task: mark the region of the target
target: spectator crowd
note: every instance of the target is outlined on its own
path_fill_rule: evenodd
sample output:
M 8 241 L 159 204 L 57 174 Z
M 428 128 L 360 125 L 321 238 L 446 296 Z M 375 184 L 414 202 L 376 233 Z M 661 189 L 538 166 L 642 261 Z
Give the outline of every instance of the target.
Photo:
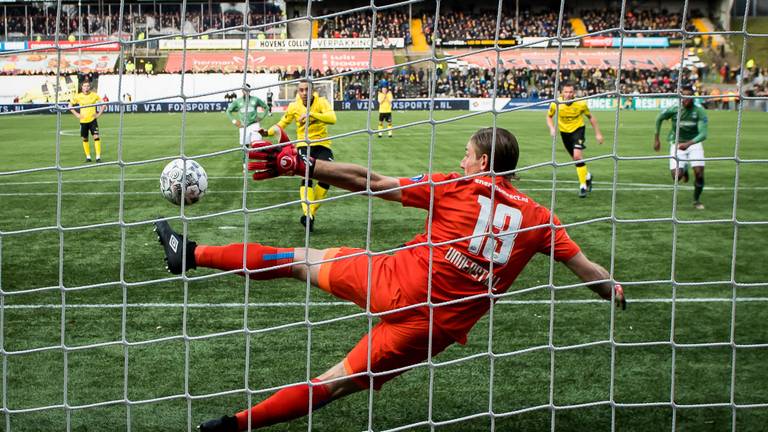
M 431 44 L 434 38 L 440 44 L 445 42 L 465 40 L 494 39 L 496 34 L 497 10 L 492 10 L 479 13 L 473 13 L 458 11 L 452 11 L 441 13 L 436 25 L 434 12 L 427 12 L 421 15 L 423 32 L 427 38 L 427 42 Z M 534 12 L 527 10 L 522 10 L 518 16 L 503 11 L 499 21 L 499 39 L 509 39 L 516 36 L 528 37 L 530 36 L 553 37 L 558 35 L 559 13 L 550 11 Z M 568 20 L 565 16 L 562 23 L 561 37 L 573 36 L 573 30 Z
M 155 4 L 140 4 L 123 5 L 122 28 L 124 32 L 143 32 L 160 34 L 178 32 L 183 28 L 187 32 L 201 32 L 214 29 L 235 28 L 244 24 L 244 15 L 240 12 L 206 4 L 188 4 L 183 18 L 179 4 L 167 4 L 161 9 Z M 499 39 L 508 39 L 514 37 L 556 37 L 560 26 L 560 37 L 569 37 L 575 35 L 569 18 L 578 17 L 582 19 L 588 32 L 592 33 L 620 27 L 620 9 L 587 9 L 576 12 L 565 11 L 561 23 L 558 10 L 544 9 L 539 11 L 522 7 L 517 14 L 514 10 L 503 9 L 499 19 Z M 434 38 L 438 43 L 477 39 L 492 39 L 496 36 L 497 9 L 471 12 L 457 9 L 441 11 L 437 23 L 434 9 L 426 8 L 412 14 L 422 19 L 422 29 L 430 44 Z M 120 25 L 120 11 L 118 5 L 76 7 L 64 5 L 60 14 L 59 33 L 66 34 L 110 35 L 117 32 Z M 0 35 L 31 36 L 56 34 L 56 8 L 12 6 L 0 10 Z M 373 21 L 370 10 L 339 15 L 319 21 L 318 37 L 329 38 L 370 37 Z M 680 28 L 682 18 L 679 12 L 646 9 L 626 11 L 624 25 L 631 35 L 632 30 L 659 30 Z M 386 9 L 376 13 L 376 36 L 389 38 L 398 37 L 411 41 L 409 14 L 402 9 Z M 249 25 L 267 24 L 283 20 L 284 16 L 279 7 L 266 3 L 248 12 Z M 687 30 L 695 31 L 690 19 L 687 19 Z M 321 14 L 328 15 L 335 11 L 325 10 Z M 690 16 L 701 16 L 695 10 Z M 614 31 L 603 35 L 619 35 Z
M 435 93 L 437 97 L 478 98 L 501 97 L 528 99 L 544 99 L 553 97 L 557 71 L 553 69 L 534 70 L 528 69 L 505 69 L 501 70 L 474 68 L 464 69 L 454 68 L 444 72 L 438 68 L 435 79 Z M 620 90 L 623 94 L 642 94 L 675 92 L 677 88 L 679 71 L 675 69 L 659 69 L 649 70 L 636 69 L 623 71 L 619 80 Z M 431 80 L 428 72 L 411 68 L 402 68 L 394 72 L 377 72 L 374 77 L 375 88 L 385 83 L 397 98 L 429 97 Z M 560 70 L 560 82 L 573 82 L 577 88 L 577 96 L 581 97 L 616 91 L 616 69 L 596 69 Z M 368 73 L 353 73 L 342 78 L 342 96 L 345 100 L 368 99 L 370 85 Z M 683 85 L 699 85 L 699 76 L 695 70 L 684 70 L 682 78 Z M 319 76 L 330 75 L 339 71 L 329 71 L 324 73 L 316 72 Z
M 122 16 L 122 32 L 130 34 L 167 34 L 178 33 L 183 29 L 187 34 L 215 29 L 235 28 L 244 24 L 245 15 L 233 10 L 226 11 L 199 5 L 189 5 L 182 20 L 180 7 L 165 6 L 162 14 L 150 4 L 125 4 Z M 6 7 L 0 14 L 0 38 L 9 37 L 47 37 L 57 34 L 56 8 L 34 8 Z M 103 36 L 119 33 L 121 16 L 118 5 L 112 5 L 99 13 L 96 7 L 82 8 L 69 8 L 62 10 L 58 24 L 58 33 L 62 35 L 77 34 Z M 274 23 L 285 19 L 279 8 L 272 6 L 259 11 L 248 12 L 248 25 L 254 25 Z
M 339 15 L 322 20 L 319 25 L 318 32 L 318 37 L 323 38 L 351 38 L 370 37 L 373 26 L 372 13 L 357 12 L 357 13 Z M 410 44 L 409 19 L 407 13 L 396 11 L 387 11 L 385 12 L 377 12 L 375 35 L 377 37 L 392 38 L 406 38 L 406 44 Z M 330 13 L 325 10 L 324 14 Z
M 630 36 L 644 36 L 639 33 L 633 33 L 633 30 L 665 30 L 681 28 L 682 18 L 680 12 L 672 12 L 662 9 L 660 10 L 641 10 L 627 11 L 625 15 L 624 28 Z M 620 28 L 621 10 L 607 9 L 590 9 L 580 11 L 578 15 L 584 22 L 587 32 L 591 33 Z M 702 16 L 699 11 L 692 11 L 686 25 L 686 31 L 697 31 L 690 18 Z M 665 33 L 644 33 L 645 36 L 664 36 L 671 37 L 675 36 L 674 31 Z M 620 31 L 613 31 L 600 34 L 604 36 L 620 36 Z

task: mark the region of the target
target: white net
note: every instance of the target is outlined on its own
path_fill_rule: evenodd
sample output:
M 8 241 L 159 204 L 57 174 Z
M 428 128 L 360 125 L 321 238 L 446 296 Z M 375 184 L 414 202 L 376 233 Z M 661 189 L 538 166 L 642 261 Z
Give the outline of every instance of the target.
M 743 24 L 730 30 L 692 28 L 692 2 L 669 4 L 671 21 L 649 19 L 623 1 L 617 10 L 597 12 L 584 5 L 542 11 L 532 5 L 487 4 L 494 14 L 468 14 L 457 7 L 408 1 L 319 11 L 314 2 L 277 11 L 248 3 L 217 9 L 205 3 L 158 6 L 121 1 L 119 5 L 57 5 L 37 13 L 26 3 L 3 7 L 5 45 L 19 32 L 29 43 L 0 52 L 5 65 L 34 73 L 39 62 L 55 78 L 39 80 L 22 96 L 8 80 L 0 95 L 46 105 L 3 104 L 0 138 L 0 336 L 3 430 L 191 430 L 202 421 L 251 407 L 279 389 L 307 382 L 335 364 L 385 313 L 355 307 L 295 281 L 257 282 L 227 272 L 197 271 L 173 278 L 161 275 L 162 255 L 149 231 L 154 220 L 167 219 L 184 235 L 203 244 L 246 242 L 324 248 L 346 245 L 363 248 L 367 257 L 396 253 L 419 228 L 425 214 L 392 207 L 370 189 L 349 194 L 336 189 L 319 201 L 299 197 L 296 178 L 255 183 L 240 169 L 245 140 L 224 117 L 224 95 L 239 94 L 247 83 L 260 98 L 293 99 L 297 83 L 306 79 L 323 96 L 358 111 L 338 111 L 338 123 L 328 129 L 339 159 L 397 176 L 454 171 L 472 131 L 488 125 L 508 128 L 519 136 L 522 154 L 517 187 L 557 213 L 586 254 L 607 267 L 611 281 L 621 281 L 632 303 L 624 313 L 593 297 L 551 257 L 536 258 L 509 291 L 499 295 L 490 284 L 485 294 L 491 309 L 470 335 L 470 343 L 415 364 L 380 392 L 364 392 L 286 425 L 287 430 L 521 430 L 624 429 L 639 423 L 672 429 L 761 430 L 768 410 L 767 381 L 763 368 L 768 339 L 764 330 L 767 276 L 760 268 L 767 225 L 761 181 L 768 158 L 763 147 L 765 111 L 764 72 L 748 63 L 761 54 L 750 43 L 767 40 L 765 32 L 749 31 L 751 1 L 740 8 Z M 634 111 L 684 100 L 683 90 L 693 83 L 703 104 L 736 110 L 710 112 L 705 213 L 690 210 L 691 185 L 669 179 L 668 162 L 679 154 L 651 153 L 654 115 Z M 575 162 L 563 153 L 559 135 L 546 135 L 543 108 L 558 100 L 565 81 L 575 83 L 577 100 L 588 101 L 607 134 L 603 147 L 590 143 L 583 159 L 599 179 L 587 200 L 576 199 Z M 100 100 L 79 108 L 108 106 L 101 126 L 104 160 L 98 165 L 83 162 L 76 143 L 81 130 L 67 108 L 73 68 L 112 62 L 118 73 L 80 74 L 94 83 Z M 211 175 L 211 191 L 199 205 L 171 207 L 161 200 L 156 185 L 162 165 L 178 157 L 198 160 Z M 694 54 L 714 74 L 704 58 L 724 45 L 738 61 L 707 94 Z M 636 44 L 657 39 L 679 42 L 663 75 L 643 75 L 637 65 L 671 54 Z M 396 96 L 394 127 L 377 129 L 377 90 L 388 86 Z M 315 231 L 297 224 L 300 203 L 322 204 Z M 272 41 L 305 39 L 298 63 L 284 49 L 262 50 Z M 334 37 L 361 49 L 331 52 L 321 47 Z M 196 50 L 209 44 L 213 40 L 237 60 Z M 441 111 L 460 100 L 481 108 L 465 112 Z M 50 33 L 54 48 L 31 44 L 35 33 Z M 426 219 L 427 246 L 433 254 L 431 209 Z M 610 48 L 573 51 L 587 42 Z M 394 139 L 382 143 L 376 134 L 393 131 Z M 390 372 L 363 372 L 370 382 Z M 427 300 L 430 317 L 443 305 Z M 96 38 L 99 28 L 119 39 Z M 496 242 L 504 233 L 482 233 Z M 461 41 L 475 51 L 454 49 Z M 398 34 L 406 41 L 396 53 Z M 671 134 L 679 141 L 682 123 Z

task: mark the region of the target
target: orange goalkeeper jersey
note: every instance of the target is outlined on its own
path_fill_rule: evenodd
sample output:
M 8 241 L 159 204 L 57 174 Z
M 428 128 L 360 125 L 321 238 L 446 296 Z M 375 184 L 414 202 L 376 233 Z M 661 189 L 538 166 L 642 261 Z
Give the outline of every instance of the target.
M 432 195 L 431 237 L 427 234 L 429 227 L 425 225 L 425 232 L 414 237 L 407 245 L 415 247 L 399 251 L 395 254 L 397 275 L 411 303 L 427 302 L 428 276 L 431 269 L 431 301 L 437 304 L 462 299 L 466 300 L 434 308 L 435 324 L 461 343 L 465 343 L 467 334 L 472 327 L 489 309 L 488 291 L 490 286 L 494 294 L 506 292 L 535 253 L 553 254 L 556 261 L 567 261 L 579 252 L 579 247 L 569 237 L 557 218 L 547 209 L 520 192 L 507 180 L 501 177 L 495 178 L 495 189 L 492 197 L 492 177 L 484 177 L 457 180 L 461 175 L 453 174 L 433 174 L 431 180 L 440 184 L 431 185 L 427 176 L 400 179 L 400 186 L 411 186 L 402 190 L 402 206 L 415 207 L 429 210 Z M 555 228 L 553 248 L 552 243 L 552 228 Z

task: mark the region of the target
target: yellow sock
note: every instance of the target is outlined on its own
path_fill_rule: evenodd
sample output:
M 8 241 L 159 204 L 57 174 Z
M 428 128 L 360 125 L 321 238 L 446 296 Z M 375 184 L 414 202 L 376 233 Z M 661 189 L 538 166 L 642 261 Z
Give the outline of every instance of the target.
M 309 214 L 309 205 L 304 201 L 309 200 L 311 201 L 315 199 L 314 191 L 312 187 L 302 186 L 300 188 L 300 196 L 302 200 L 301 205 L 304 216 Z
M 392 127 L 392 123 L 389 123 L 388 126 L 390 129 L 388 133 L 389 136 L 392 136 L 392 132 L 393 133 L 391 129 Z
M 587 165 L 582 165 L 584 166 L 577 166 L 576 169 L 580 187 L 586 187 L 586 183 L 588 172 Z
M 383 128 L 383 124 L 384 123 L 380 122 L 379 121 L 378 126 L 379 135 L 381 135 L 381 131 Z
M 89 140 L 84 140 L 83 143 L 83 148 L 86 158 L 90 158 L 91 157 L 90 150 Z
M 100 139 L 95 139 L 94 142 L 95 151 L 96 155 L 96 158 L 99 159 L 101 158 L 101 143 Z
M 329 190 L 319 185 L 314 185 L 314 200 L 321 200 L 325 198 Z M 310 210 L 312 217 L 314 217 L 321 203 L 314 203 L 310 205 Z

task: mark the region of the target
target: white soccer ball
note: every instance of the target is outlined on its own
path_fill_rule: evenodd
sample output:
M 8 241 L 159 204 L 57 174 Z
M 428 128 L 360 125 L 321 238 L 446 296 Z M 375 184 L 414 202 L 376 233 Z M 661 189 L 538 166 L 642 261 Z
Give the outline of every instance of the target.
M 184 201 L 186 205 L 194 204 L 202 198 L 207 191 L 208 183 L 208 177 L 206 172 L 200 164 L 193 160 L 186 160 L 186 171 L 183 159 L 175 159 L 166 165 L 161 174 L 160 181 L 160 191 L 167 200 L 177 205 L 181 205 L 181 198 L 182 192 L 186 186 Z

